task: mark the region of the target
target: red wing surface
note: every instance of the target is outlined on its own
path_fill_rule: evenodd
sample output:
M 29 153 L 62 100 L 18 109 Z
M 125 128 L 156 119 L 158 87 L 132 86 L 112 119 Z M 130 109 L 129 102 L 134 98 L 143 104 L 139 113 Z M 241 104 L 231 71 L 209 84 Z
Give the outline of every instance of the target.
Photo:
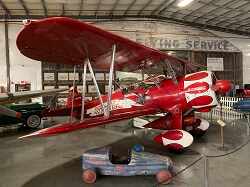
M 183 64 L 187 64 L 187 73 L 192 72 L 197 70 L 200 66 L 179 58 L 171 56 L 165 53 L 148 47 L 108 31 L 87 23 L 82 22 L 78 20 L 67 18 L 46 18 L 46 19 L 35 21 L 30 21 L 19 34 L 17 40 L 17 46 L 22 54 L 32 59 L 40 61 L 76 65 L 83 65 L 84 59 L 89 58 L 94 69 L 100 69 L 109 70 L 112 45 L 116 44 L 117 48 L 115 58 L 115 65 L 114 70 L 117 71 L 133 72 L 142 69 L 147 68 L 150 72 L 157 73 L 160 68 L 162 74 L 162 69 L 167 68 L 163 60 L 167 59 L 170 61 L 177 75 L 182 74 L 183 70 Z
M 19 138 L 20 139 L 32 137 L 41 136 L 51 135 L 61 133 L 65 133 L 73 131 L 92 127 L 102 125 L 113 122 L 123 120 L 132 118 L 138 115 L 139 112 L 141 116 L 142 115 L 145 115 L 153 113 L 159 112 L 159 109 L 154 108 L 150 108 L 143 111 L 135 111 L 125 114 L 117 114 L 112 116 L 112 118 L 97 117 L 75 122 L 64 124 L 57 125 L 49 128 L 34 132 L 34 133 L 27 135 L 24 136 Z

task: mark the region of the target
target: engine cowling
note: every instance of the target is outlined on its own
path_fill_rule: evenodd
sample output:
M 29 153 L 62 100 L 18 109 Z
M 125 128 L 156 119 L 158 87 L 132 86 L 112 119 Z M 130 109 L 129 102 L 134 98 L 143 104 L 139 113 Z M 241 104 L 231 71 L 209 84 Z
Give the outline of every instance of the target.
M 191 145 L 193 141 L 193 136 L 189 133 L 188 132 L 183 130 L 176 129 L 174 130 L 170 130 L 159 135 L 154 138 L 154 142 L 155 141 L 160 144 L 162 144 L 167 147 L 173 149 L 182 149 L 187 147 Z
M 150 128 L 164 130 L 170 130 L 174 129 L 173 118 L 173 116 L 172 115 L 168 115 L 166 116 L 160 117 L 160 118 L 149 123 L 143 126 L 145 128 Z M 192 115 L 184 117 L 183 122 L 183 127 L 192 126 L 196 124 L 196 117 Z

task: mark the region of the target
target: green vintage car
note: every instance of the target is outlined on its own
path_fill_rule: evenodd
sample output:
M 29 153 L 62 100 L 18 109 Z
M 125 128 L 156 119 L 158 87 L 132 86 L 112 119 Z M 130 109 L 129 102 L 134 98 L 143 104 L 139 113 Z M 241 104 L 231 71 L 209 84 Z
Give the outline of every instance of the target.
M 7 107 L 13 110 L 22 114 L 21 118 L 17 118 L 11 117 L 4 115 L 0 114 L 0 125 L 4 125 L 13 124 L 22 123 L 28 127 L 31 128 L 37 128 L 41 123 L 42 113 L 47 107 L 47 105 L 36 103 L 23 103 L 21 104 L 12 104 L 5 107 Z

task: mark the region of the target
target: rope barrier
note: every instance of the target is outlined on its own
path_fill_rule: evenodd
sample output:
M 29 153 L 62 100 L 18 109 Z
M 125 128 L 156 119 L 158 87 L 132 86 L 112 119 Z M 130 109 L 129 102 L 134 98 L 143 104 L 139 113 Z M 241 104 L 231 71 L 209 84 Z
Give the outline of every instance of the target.
M 214 158 L 223 157 L 234 153 L 238 151 L 247 145 L 250 141 L 250 138 L 248 141 L 241 146 L 235 150 L 229 153 L 228 153 L 221 155 L 203 155 L 195 161 L 189 165 L 185 168 L 181 170 L 172 176 L 168 179 L 164 181 L 161 183 L 159 183 L 153 186 L 154 187 L 156 187 L 160 185 L 165 182 L 174 178 L 185 171 L 186 170 L 194 165 L 198 162 L 203 158 L 206 157 L 210 158 Z

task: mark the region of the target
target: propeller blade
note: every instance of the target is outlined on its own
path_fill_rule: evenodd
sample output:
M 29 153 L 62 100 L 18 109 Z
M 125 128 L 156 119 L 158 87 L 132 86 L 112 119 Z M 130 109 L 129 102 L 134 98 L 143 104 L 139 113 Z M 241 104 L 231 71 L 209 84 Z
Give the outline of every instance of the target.
M 215 92 L 219 90 L 220 88 L 220 86 L 216 85 L 212 85 L 211 87 L 212 91 L 216 91 Z
M 6 115 L 11 117 L 20 118 L 21 118 L 22 114 L 8 108 L 1 106 L 0 107 L 0 114 Z

